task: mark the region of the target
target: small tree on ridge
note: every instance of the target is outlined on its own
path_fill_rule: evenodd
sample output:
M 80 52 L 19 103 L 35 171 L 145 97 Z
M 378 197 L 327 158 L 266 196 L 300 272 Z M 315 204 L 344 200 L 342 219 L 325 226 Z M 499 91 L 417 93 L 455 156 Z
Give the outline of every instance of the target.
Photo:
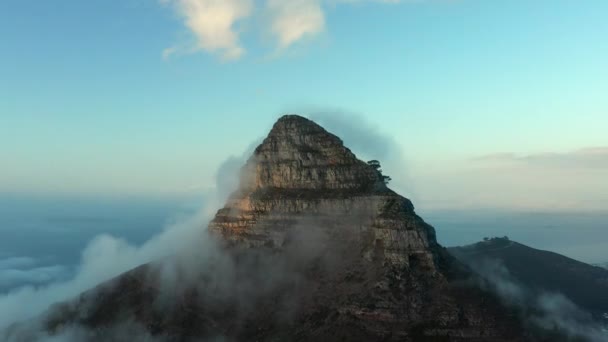
M 374 168 L 377 173 L 378 173 L 385 185 L 388 185 L 391 180 L 392 180 L 390 176 L 386 176 L 382 174 L 382 171 L 380 163 L 378 160 L 371 160 L 367 162 L 372 168 Z

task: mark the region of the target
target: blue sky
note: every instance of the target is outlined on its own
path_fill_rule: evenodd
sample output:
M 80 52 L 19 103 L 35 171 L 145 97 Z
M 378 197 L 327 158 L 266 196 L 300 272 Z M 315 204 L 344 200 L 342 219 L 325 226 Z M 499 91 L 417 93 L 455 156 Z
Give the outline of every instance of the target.
M 229 155 L 239 155 L 264 134 L 281 113 L 352 113 L 362 126 L 395 143 L 398 156 L 388 169 L 407 195 L 430 207 L 474 206 L 548 208 L 604 208 L 608 201 L 608 76 L 608 3 L 603 0 L 512 0 L 409 1 L 335 0 L 88 0 L 26 1 L 4 0 L 0 4 L 0 192 L 174 195 L 214 187 L 216 169 Z

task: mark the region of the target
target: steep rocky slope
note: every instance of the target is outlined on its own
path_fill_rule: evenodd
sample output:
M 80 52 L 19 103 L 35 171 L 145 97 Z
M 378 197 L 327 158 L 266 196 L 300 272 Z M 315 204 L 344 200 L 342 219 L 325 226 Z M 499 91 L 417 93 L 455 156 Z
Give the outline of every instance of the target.
M 501 306 L 495 298 L 471 285 L 472 274 L 436 243 L 434 229 L 417 216 L 410 201 L 386 187 L 381 174 L 344 147 L 341 140 L 310 120 L 293 114 L 280 119 L 243 168 L 240 186 L 210 223 L 208 232 L 218 243 L 217 252 L 186 251 L 175 257 L 142 266 L 83 294 L 73 301 L 55 306 L 45 317 L 42 325 L 52 334 L 73 333 L 83 340 L 134 340 L 136 336 L 172 341 L 224 340 L 233 341 L 517 341 L 530 340 L 510 310 Z M 24 341 L 36 339 L 17 326 L 10 331 Z M 201 239 L 208 239 L 206 231 L 201 228 Z
M 434 229 L 415 214 L 413 205 L 410 201 L 387 188 L 380 173 L 366 163 L 357 159 L 341 140 L 313 122 L 293 114 L 280 119 L 243 169 L 241 186 L 210 224 L 210 231 L 219 236 L 230 245 L 250 248 L 289 249 L 294 242 L 310 233 L 316 235 L 315 248 L 320 248 L 319 257 L 326 258 L 332 253 L 340 262 L 340 271 L 334 271 L 334 295 L 338 296 L 356 283 L 358 293 L 354 293 L 331 309 L 353 318 L 357 325 L 369 327 L 381 336 L 408 336 L 408 329 L 418 329 L 425 335 L 497 338 L 509 336 L 492 315 L 487 316 L 486 308 L 473 308 L 475 302 L 460 306 L 451 294 L 448 276 L 464 272 L 436 242 Z
M 435 263 L 438 248 L 434 229 L 416 216 L 411 202 L 388 189 L 382 180 L 380 173 L 359 159 L 343 145 L 341 140 L 311 121 L 295 115 L 284 117 L 278 121 L 243 169 L 241 187 L 229 200 L 225 208 L 220 210 L 210 225 L 210 231 L 219 234 L 226 240 L 252 247 L 280 247 L 285 244 L 292 226 L 307 220 L 314 220 L 315 225 L 326 228 L 327 232 L 341 232 L 342 238 L 355 239 L 367 260 L 380 255 L 384 261 L 395 266 L 406 266 L 414 260 L 428 268 L 431 273 L 436 272 Z

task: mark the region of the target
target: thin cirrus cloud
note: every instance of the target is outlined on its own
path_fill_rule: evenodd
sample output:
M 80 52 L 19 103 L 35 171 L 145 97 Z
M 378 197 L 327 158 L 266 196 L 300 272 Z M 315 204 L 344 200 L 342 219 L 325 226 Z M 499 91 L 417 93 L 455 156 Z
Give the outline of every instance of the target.
M 608 169 L 608 147 L 589 147 L 570 152 L 560 153 L 551 152 L 526 155 L 517 155 L 513 153 L 499 153 L 482 156 L 473 159 L 479 162 L 494 163 L 525 164 L 523 165 L 538 166 L 569 167 L 596 168 L 599 169 Z
M 497 153 L 474 158 L 456 176 L 461 187 L 453 192 L 465 192 L 474 196 L 468 196 L 471 201 L 468 205 L 478 207 L 492 203 L 499 207 L 511 207 L 529 210 L 578 210 L 605 211 L 608 203 L 608 146 L 597 146 L 562 152 L 548 152 L 527 154 Z M 444 187 L 438 189 L 440 194 L 446 194 Z
M 239 24 L 257 14 L 261 13 L 265 15 L 264 26 L 264 31 L 270 32 L 279 51 L 285 50 L 294 44 L 306 38 L 317 36 L 326 30 L 326 24 L 325 5 L 350 4 L 366 2 L 372 2 L 388 4 L 396 4 L 402 0 L 249 0 L 161 0 L 161 3 L 168 5 L 178 14 L 184 25 L 194 37 L 194 42 L 183 45 L 175 45 L 165 49 L 162 54 L 165 59 L 177 54 L 192 53 L 201 51 L 219 55 L 222 60 L 237 60 L 245 54 L 246 50 L 239 37 L 243 31 Z

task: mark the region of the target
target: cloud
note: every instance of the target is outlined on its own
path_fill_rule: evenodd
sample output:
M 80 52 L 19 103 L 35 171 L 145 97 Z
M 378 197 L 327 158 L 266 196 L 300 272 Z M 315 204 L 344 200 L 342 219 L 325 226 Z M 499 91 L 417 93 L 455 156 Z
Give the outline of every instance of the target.
M 483 258 L 470 263 L 471 268 L 484 279 L 482 286 L 496 293 L 506 305 L 516 308 L 524 318 L 524 323 L 541 327 L 549 331 L 558 331 L 574 340 L 580 339 L 593 342 L 606 341 L 606 335 L 601 326 L 595 322 L 590 314 L 582 310 L 566 297 L 559 293 L 535 290 L 521 283 L 514 277 L 500 260 L 488 258 Z
M 330 132 L 343 139 L 345 145 L 353 151 L 359 159 L 370 160 L 374 159 L 380 161 L 382 165 L 383 173 L 393 178 L 390 184 L 391 187 L 402 193 L 411 199 L 416 200 L 417 196 L 413 187 L 412 182 L 408 173 L 409 165 L 402 148 L 392 136 L 385 134 L 375 125 L 368 120 L 362 115 L 355 113 L 337 109 L 320 109 L 310 111 L 306 110 L 303 112 L 309 112 L 308 116 L 314 121 L 320 124 Z
M 55 265 L 51 266 L 37 267 L 29 269 L 0 269 L 0 289 L 7 288 L 12 288 L 16 286 L 21 286 L 25 284 L 30 285 L 37 285 L 46 284 L 66 277 L 69 273 L 68 269 L 64 266 L 60 265 Z
M 428 161 L 412 164 L 412 172 L 421 201 L 418 206 L 436 209 L 474 209 L 547 210 L 605 211 L 608 204 L 608 162 L 608 147 L 588 147 L 568 152 L 550 152 L 519 155 L 514 153 L 494 153 L 467 159 L 444 161 Z
M 38 261 L 34 258 L 28 257 L 10 257 L 0 260 L 0 270 L 16 268 L 21 268 L 30 267 L 34 266 L 37 262 Z
M 220 54 L 223 60 L 236 60 L 243 56 L 246 50 L 241 44 L 240 37 L 241 30 L 237 30 L 236 26 L 239 22 L 250 18 L 258 13 L 263 13 L 267 16 L 262 25 L 264 31 L 270 32 L 279 50 L 284 50 L 306 38 L 317 36 L 325 31 L 326 27 L 325 6 L 330 5 L 365 3 L 398 4 L 401 0 L 250 0 L 159 0 L 164 4 L 169 4 L 183 20 L 183 24 L 195 36 L 195 44 L 175 45 L 165 49 L 162 54 L 165 59 L 169 58 L 174 55 L 202 51 Z
M 163 50 L 163 57 L 168 58 L 172 55 L 183 52 L 192 52 L 203 50 L 212 53 L 219 53 L 224 60 L 232 60 L 240 58 L 245 51 L 240 42 L 239 34 L 236 30 L 235 26 L 238 21 L 250 16 L 253 9 L 253 0 L 162 0 L 163 3 L 171 4 L 183 19 L 185 25 L 194 35 L 196 39 L 194 45 L 186 47 L 173 46 Z
M 313 36 L 325 31 L 325 15 L 320 0 L 268 0 L 266 5 L 271 17 L 271 25 L 270 29 L 277 41 L 279 49 L 284 49 L 307 36 Z
M 173 294 L 194 289 L 203 296 L 200 302 L 191 302 L 192 306 L 225 307 L 236 310 L 235 320 L 244 320 L 257 314 L 256 304 L 260 298 L 269 298 L 288 314 L 280 319 L 289 319 L 289 313 L 296 309 L 299 299 L 310 290 L 304 271 L 314 260 L 315 266 L 330 274 L 336 274 L 344 257 L 339 247 L 345 240 L 331 240 L 323 222 L 305 217 L 299 220 L 291 232 L 286 236 L 281 257 L 264 249 L 238 250 L 234 254 L 225 252 L 217 242 L 207 234 L 205 227 L 209 217 L 204 214 L 205 210 L 201 209 L 197 215 L 171 225 L 162 233 L 153 237 L 141 246 L 134 246 L 121 239 L 106 235 L 97 236 L 84 250 L 76 275 L 72 279 L 38 287 L 24 287 L 0 296 L 0 341 L 55 341 L 72 342 L 86 340 L 141 341 L 165 340 L 163 335 L 153 340 L 137 317 L 128 314 L 115 322 L 90 330 L 76 322 L 62 325 L 49 336 L 47 323 L 57 317 L 79 317 L 84 321 L 94 314 L 98 297 L 89 295 L 77 296 L 82 292 L 140 265 L 152 261 L 145 276 L 146 282 L 160 291 L 152 297 L 150 305 L 160 310 L 176 310 Z M 238 177 L 238 167 L 235 157 L 230 157 L 218 172 L 218 177 Z M 291 289 L 288 294 L 275 296 L 279 289 Z M 226 190 L 231 190 L 233 181 L 226 181 Z M 353 226 L 346 224 L 345 230 Z M 39 315 L 46 311 L 47 315 Z
M 66 278 L 70 273 L 68 267 L 61 265 L 42 265 L 40 261 L 34 258 L 28 257 L 10 257 L 0 260 L 0 292 L 8 291 L 17 287 L 26 286 L 38 286 L 43 285 Z
M 592 147 L 564 153 L 559 153 L 551 152 L 534 154 L 519 156 L 513 153 L 499 153 L 486 155 L 474 158 L 475 161 L 489 163 L 499 163 L 524 164 L 532 166 L 550 166 L 563 167 L 586 168 L 608 168 L 608 147 Z
M 358 249 L 343 249 L 344 239 L 334 240 L 325 228 L 328 224 L 325 219 L 318 220 L 314 217 L 302 217 L 284 238 L 281 257 L 264 249 L 236 250 L 234 254 L 225 252 L 214 238 L 209 236 L 205 228 L 210 217 L 204 207 L 196 215 L 178 221 L 140 246 L 133 245 L 124 240 L 108 235 L 101 235 L 92 240 L 84 250 L 78 267 L 72 278 L 41 286 L 25 286 L 0 296 L 0 341 L 58 341 L 69 342 L 87 340 L 140 341 L 152 341 L 134 316 L 121 316 L 117 326 L 113 324 L 88 330 L 75 324 L 64 324 L 49 337 L 46 323 L 57 317 L 85 317 L 95 311 L 96 296 L 78 295 L 89 289 L 139 265 L 155 260 L 146 270 L 145 281 L 160 292 L 151 299 L 150 305 L 161 310 L 176 309 L 173 295 L 183 290 L 195 289 L 203 295 L 202 302 L 191 302 L 194 306 L 203 304 L 209 307 L 227 307 L 236 309 L 235 320 L 258 315 L 258 299 L 272 297 L 272 302 L 281 308 L 281 319 L 287 320 L 302 298 L 311 290 L 305 271 L 311 263 L 328 274 L 337 274 L 343 260 L 353 260 L 345 256 L 348 251 L 359 253 Z M 234 189 L 240 177 L 245 177 L 249 168 L 242 168 L 249 151 L 241 157 L 229 157 L 217 172 L 217 197 L 223 198 Z M 357 210 L 361 216 L 354 219 L 353 224 L 345 224 L 341 233 L 331 230 L 341 236 L 347 236 L 355 221 L 359 224 L 371 215 L 363 210 Z M 6 267 L 35 265 L 35 259 L 11 258 L 4 261 Z M 277 289 L 289 289 L 288 293 L 281 295 Z M 64 305 L 50 306 L 57 303 L 68 303 Z M 254 144 L 246 150 L 254 149 Z
M 310 119 L 318 123 L 332 133 L 335 134 L 345 141 L 345 145 L 359 153 L 365 158 L 376 159 L 389 159 L 401 157 L 401 149 L 393 137 L 382 133 L 375 125 L 371 123 L 363 116 L 358 114 L 340 110 L 330 110 L 313 111 L 309 115 Z
M 161 232 L 140 245 L 129 244 L 126 240 L 105 234 L 95 237 L 83 250 L 80 261 L 74 272 L 68 273 L 66 268 L 56 267 L 38 267 L 39 260 L 28 257 L 14 257 L 10 256 L 0 260 L 0 280 L 27 280 L 27 284 L 0 295 L 0 331 L 14 322 L 22 322 L 38 316 L 54 303 L 65 301 L 91 288 L 120 274 L 143 264 L 179 254 L 196 257 L 189 258 L 196 264 L 189 270 L 196 270 L 202 261 L 218 254 L 218 247 L 213 240 L 208 237 L 206 228 L 210 219 L 232 191 L 238 186 L 239 172 L 245 161 L 246 156 L 250 155 L 257 144 L 257 141 L 247 147 L 245 153 L 239 157 L 230 157 L 218 168 L 215 189 L 196 213 L 183 217 L 178 217 Z M 83 339 L 72 338 L 73 331 L 67 331 L 71 336 L 64 341 L 79 341 Z M 35 282 L 41 279 L 46 281 L 45 275 L 49 275 L 47 284 Z M 16 268 L 29 269 L 30 272 L 19 272 Z
M 328 4 L 331 5 L 367 3 L 399 4 L 402 0 L 266 0 L 266 9 L 270 14 L 271 19 L 270 24 L 270 30 L 276 40 L 277 45 L 280 50 L 285 49 L 294 44 L 308 37 L 313 37 L 324 32 L 326 28 L 326 19 L 325 8 Z
M 203 212 L 168 226 L 166 230 L 149 240 L 141 246 L 134 246 L 124 240 L 107 235 L 101 235 L 92 240 L 82 253 L 81 261 L 75 274 L 72 278 L 37 287 L 31 286 L 22 287 L 0 296 L 0 330 L 14 322 L 23 321 L 34 317 L 54 303 L 66 300 L 90 288 L 121 273 L 147 262 L 172 255 L 177 251 L 185 249 L 198 249 L 205 250 L 207 241 L 204 237 L 204 227 L 207 219 Z

